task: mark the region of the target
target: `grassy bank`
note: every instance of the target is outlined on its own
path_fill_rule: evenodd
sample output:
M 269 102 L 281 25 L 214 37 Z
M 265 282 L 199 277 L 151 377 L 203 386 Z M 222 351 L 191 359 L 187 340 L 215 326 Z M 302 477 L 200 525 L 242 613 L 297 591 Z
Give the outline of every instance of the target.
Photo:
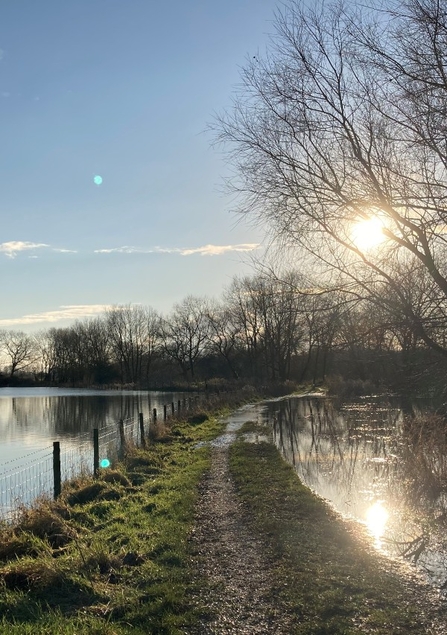
M 206 582 L 192 575 L 188 539 L 193 523 L 199 483 L 210 464 L 210 449 L 204 442 L 218 435 L 224 425 L 219 418 L 195 416 L 188 422 L 173 422 L 170 428 L 160 426 L 147 450 L 133 450 L 122 464 L 102 473 L 97 480 L 81 479 L 67 487 L 58 502 L 42 502 L 30 510 L 24 510 L 17 527 L 0 526 L 0 635 L 177 635 L 198 619 L 191 601 L 192 584 L 205 586 Z M 296 620 L 296 635 L 350 635 L 361 632 L 375 634 L 426 633 L 415 598 L 390 569 L 387 562 L 369 550 L 323 502 L 302 486 L 291 468 L 284 464 L 276 450 L 268 443 L 250 444 L 240 440 L 231 449 L 231 469 L 255 530 L 265 539 L 277 584 L 275 591 Z M 246 431 L 254 430 L 254 424 L 245 424 Z
M 423 622 L 424 603 L 413 586 L 404 583 L 391 563 L 369 547 L 364 536 L 360 539 L 358 527 L 346 523 L 326 504 L 300 483 L 292 468 L 285 464 L 276 449 L 268 443 L 253 444 L 240 440 L 231 447 L 230 466 L 240 494 L 252 519 L 254 530 L 260 533 L 265 540 L 274 569 L 278 592 L 284 605 L 297 617 L 294 635 L 349 635 L 361 632 L 387 635 L 400 633 L 417 635 L 429 632 Z M 245 432 L 256 430 L 255 424 L 246 424 Z
M 42 502 L 24 513 L 16 528 L 2 526 L 0 534 L 0 634 L 101 635 L 180 633 L 180 627 L 194 619 L 188 600 L 187 540 L 192 524 L 198 483 L 209 464 L 209 449 L 197 443 L 215 437 L 223 425 L 215 418 L 196 417 L 189 423 L 174 423 L 170 430 L 159 429 L 158 439 L 145 451 L 135 449 L 117 469 L 105 472 L 95 481 L 87 479 L 71 483 L 58 502 Z

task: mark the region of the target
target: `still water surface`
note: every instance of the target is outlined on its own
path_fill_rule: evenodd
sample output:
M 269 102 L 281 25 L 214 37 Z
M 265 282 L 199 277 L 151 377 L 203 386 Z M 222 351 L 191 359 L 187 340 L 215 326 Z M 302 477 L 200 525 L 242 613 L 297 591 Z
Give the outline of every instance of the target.
M 142 413 L 147 426 L 154 407 L 162 417 L 163 407 L 174 402 L 177 410 L 177 401 L 190 396 L 182 393 L 167 393 L 155 391 L 102 391 L 75 389 L 41 388 L 0 388 L 0 516 L 20 502 L 29 503 L 37 494 L 51 492 L 52 480 L 52 441 L 60 441 L 63 476 L 67 478 L 73 476 L 79 467 L 81 459 L 88 461 L 90 467 L 92 451 L 92 432 L 95 427 L 99 429 L 101 438 L 106 438 L 110 429 L 112 438 L 117 429 L 119 419 L 138 421 L 138 413 Z
M 101 429 L 115 424 L 121 419 L 136 418 L 141 411 L 146 422 L 155 407 L 161 413 L 165 404 L 176 403 L 184 394 L 153 391 L 99 391 L 82 389 L 34 388 L 0 388 L 0 465 L 27 452 L 51 445 L 52 441 L 73 442 L 78 437 L 95 428 Z
M 369 398 L 347 403 L 338 408 L 329 398 L 291 398 L 269 403 L 263 415 L 272 427 L 274 442 L 288 462 L 293 465 L 300 478 L 315 492 L 329 501 L 342 513 L 365 524 L 373 538 L 376 548 L 392 556 L 401 556 L 416 564 L 433 585 L 444 589 L 447 585 L 447 501 L 442 489 L 435 489 L 427 482 L 426 474 L 418 474 L 415 470 L 421 455 L 420 447 L 410 447 L 405 431 L 406 413 L 397 402 L 389 399 Z M 438 469 L 447 463 L 447 455 L 440 455 L 431 465 L 433 469 Z

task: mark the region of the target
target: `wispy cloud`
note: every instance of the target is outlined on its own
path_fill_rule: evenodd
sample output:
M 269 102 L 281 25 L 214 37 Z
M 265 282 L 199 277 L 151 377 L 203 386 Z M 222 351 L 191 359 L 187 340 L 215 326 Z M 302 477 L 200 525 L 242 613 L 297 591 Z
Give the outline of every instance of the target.
M 5 242 L 0 244 L 0 252 L 11 258 L 15 258 L 18 253 L 20 252 L 49 247 L 49 245 L 42 243 L 36 243 L 24 241 L 11 241 L 9 242 Z
M 202 256 L 210 256 L 221 255 L 230 252 L 250 252 L 259 248 L 261 246 L 257 243 L 243 243 L 245 244 L 227 245 L 215 245 L 209 244 L 202 247 L 179 250 L 179 253 L 184 256 L 198 254 Z
M 0 319 L 0 328 L 21 325 L 45 324 L 53 323 L 65 320 L 71 321 L 76 319 L 80 319 L 90 317 L 94 317 L 112 307 L 110 305 L 65 305 L 56 310 L 26 315 L 15 318 Z
M 196 255 L 207 256 L 216 256 L 231 252 L 249 252 L 259 248 L 261 244 L 255 243 L 242 243 L 244 244 L 226 245 L 216 245 L 210 244 L 195 248 L 170 248 L 156 247 L 149 249 L 142 249 L 130 246 L 125 246 L 113 248 L 95 250 L 95 253 L 107 254 L 114 253 L 122 253 L 126 254 L 143 253 L 148 254 L 152 253 L 169 254 L 178 254 L 184 256 Z
M 120 247 L 94 250 L 94 253 L 100 253 L 104 254 L 115 253 L 124 253 L 128 254 L 137 253 L 152 253 L 153 250 L 145 250 L 134 247 L 128 246 L 124 246 Z
M 93 253 L 102 254 L 175 254 L 183 256 L 191 256 L 195 255 L 206 256 L 217 256 L 232 252 L 250 252 L 260 248 L 260 243 L 241 243 L 243 244 L 223 245 L 208 244 L 200 247 L 184 248 L 178 248 L 162 247 L 158 246 L 145 249 L 138 247 L 125 245 L 119 247 L 96 249 Z M 8 241 L 0 244 L 0 253 L 10 258 L 15 258 L 18 254 L 44 248 L 51 250 L 53 252 L 63 254 L 77 254 L 80 252 L 74 249 L 60 248 L 53 247 L 45 243 L 38 243 L 26 241 Z M 36 257 L 33 253 L 30 258 Z
M 10 258 L 15 258 L 19 253 L 32 251 L 45 248 L 57 253 L 68 254 L 77 254 L 79 251 L 65 248 L 54 248 L 45 243 L 38 243 L 27 241 L 8 241 L 0 244 L 0 255 L 1 253 Z M 36 258 L 35 254 L 27 256 L 30 258 Z

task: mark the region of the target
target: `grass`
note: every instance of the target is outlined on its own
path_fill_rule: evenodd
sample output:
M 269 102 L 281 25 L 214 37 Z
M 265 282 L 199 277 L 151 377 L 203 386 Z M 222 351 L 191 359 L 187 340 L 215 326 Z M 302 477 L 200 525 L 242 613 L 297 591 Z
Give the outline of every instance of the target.
M 421 610 L 387 560 L 371 550 L 365 541 L 323 501 L 302 485 L 292 468 L 285 464 L 273 445 L 266 443 L 253 444 L 244 442 L 242 437 L 230 450 L 230 467 L 239 492 L 253 520 L 253 529 L 263 535 L 273 564 L 278 592 L 284 604 L 296 618 L 295 635 L 353 635 L 360 632 L 385 635 L 403 633 L 421 634 L 428 632 L 419 619 Z M 253 424 L 249 422 L 248 429 L 253 432 Z
M 156 432 L 158 443 L 151 443 L 146 450 L 133 449 L 122 464 L 101 473 L 96 481 L 81 478 L 66 486 L 62 496 L 57 502 L 40 500 L 33 509 L 23 509 L 16 526 L 0 526 L 0 634 L 101 635 L 176 634 L 197 618 L 188 601 L 190 582 L 188 574 L 188 538 L 193 522 L 198 483 L 209 464 L 209 447 L 198 443 L 213 438 L 221 431 L 223 423 L 203 413 L 193 423 L 174 421 L 171 427 L 161 425 Z
M 193 523 L 199 483 L 210 464 L 210 449 L 204 442 L 222 432 L 222 421 L 205 413 L 197 413 L 187 421 L 174 421 L 169 426 L 162 424 L 153 432 L 153 440 L 145 450 L 134 448 L 122 463 L 100 474 L 96 480 L 79 478 L 66 486 L 58 502 L 41 500 L 32 510 L 23 510 L 17 526 L 0 525 L 0 635 L 178 635 L 199 619 L 198 610 L 191 606 L 192 584 L 205 586 L 206 580 L 197 580 L 190 570 L 189 537 Z M 231 448 L 231 466 L 239 491 L 253 520 L 253 529 L 263 536 L 269 550 L 280 599 L 296 617 L 296 635 L 324 634 L 347 635 L 362 632 L 375 634 L 426 633 L 418 621 L 417 607 L 411 604 L 399 579 L 381 564 L 377 554 L 371 554 L 330 509 L 301 484 L 292 469 L 284 463 L 275 449 L 267 443 L 250 444 L 240 440 Z M 266 433 L 249 421 L 242 433 Z

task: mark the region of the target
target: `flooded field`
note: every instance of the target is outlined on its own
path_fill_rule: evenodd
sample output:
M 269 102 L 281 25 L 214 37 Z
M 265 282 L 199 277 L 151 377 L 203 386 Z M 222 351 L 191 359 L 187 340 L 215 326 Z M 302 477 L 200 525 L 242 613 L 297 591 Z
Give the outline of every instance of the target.
M 340 512 L 365 524 L 373 538 L 376 548 L 392 556 L 401 556 L 414 563 L 424 572 L 431 583 L 442 590 L 447 586 L 447 438 L 443 420 L 435 415 L 422 414 L 424 409 L 405 409 L 394 399 L 368 398 L 350 402 L 338 407 L 332 400 L 320 397 L 301 397 L 268 403 L 263 415 L 272 427 L 274 442 L 288 462 L 294 466 L 300 478 L 318 494 L 331 502 Z

